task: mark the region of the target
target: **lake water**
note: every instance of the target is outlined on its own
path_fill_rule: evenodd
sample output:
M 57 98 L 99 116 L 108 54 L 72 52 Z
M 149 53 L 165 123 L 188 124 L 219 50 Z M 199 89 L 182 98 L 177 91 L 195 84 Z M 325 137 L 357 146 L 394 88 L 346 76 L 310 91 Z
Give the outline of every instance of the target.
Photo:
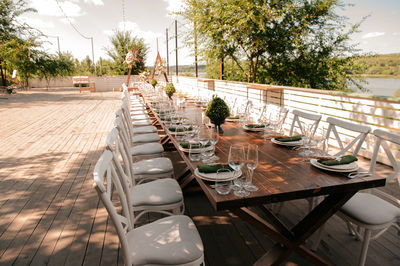
M 400 89 L 400 79 L 390 78 L 367 78 L 363 79 L 368 83 L 362 85 L 368 90 L 365 94 L 371 94 L 381 96 L 389 96 L 393 97 L 394 96 L 396 91 Z M 200 72 L 199 77 L 203 78 L 207 77 L 205 72 Z M 355 87 L 352 88 L 358 92 L 364 93 L 360 91 Z
M 367 81 L 367 83 L 363 85 L 363 86 L 369 90 L 366 94 L 370 94 L 382 96 L 394 96 L 396 91 L 400 89 L 400 79 L 390 78 L 365 78 L 365 81 Z

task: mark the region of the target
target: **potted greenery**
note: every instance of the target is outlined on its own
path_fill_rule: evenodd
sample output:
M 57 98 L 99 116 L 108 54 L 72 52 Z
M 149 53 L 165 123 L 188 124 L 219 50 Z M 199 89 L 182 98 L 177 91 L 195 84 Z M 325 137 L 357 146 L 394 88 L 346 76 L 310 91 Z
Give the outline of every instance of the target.
M 156 79 L 152 79 L 150 82 L 150 83 L 153 87 L 154 89 L 155 87 L 158 83 Z
M 221 133 L 223 133 L 221 126 L 225 121 L 225 120 L 230 114 L 229 108 L 227 104 L 226 104 L 224 100 L 218 97 L 214 97 L 209 103 L 206 109 L 205 114 L 209 117 L 211 121 L 215 126 L 215 130 L 217 130 Z
M 176 92 L 176 90 L 173 84 L 172 83 L 168 83 L 165 88 L 165 92 L 171 100 L 172 95 Z

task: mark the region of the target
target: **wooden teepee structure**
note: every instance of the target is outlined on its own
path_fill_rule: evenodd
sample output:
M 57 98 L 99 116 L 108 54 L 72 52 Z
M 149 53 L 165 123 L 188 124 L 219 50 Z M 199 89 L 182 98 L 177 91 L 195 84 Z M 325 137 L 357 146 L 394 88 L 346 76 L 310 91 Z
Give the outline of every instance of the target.
M 153 69 L 151 78 L 153 79 L 156 72 L 157 70 L 159 73 L 159 75 L 163 74 L 167 83 L 169 82 L 164 67 L 165 69 L 165 65 L 163 60 L 160 55 L 158 51 L 157 50 L 157 54 L 155 63 Z

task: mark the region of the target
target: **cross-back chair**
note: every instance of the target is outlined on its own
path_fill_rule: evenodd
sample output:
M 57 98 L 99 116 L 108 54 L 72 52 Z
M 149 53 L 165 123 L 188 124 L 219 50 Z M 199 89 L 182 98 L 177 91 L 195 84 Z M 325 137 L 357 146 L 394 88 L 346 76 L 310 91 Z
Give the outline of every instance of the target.
M 317 129 L 319 124 L 322 117 L 321 115 L 309 113 L 295 109 L 292 113 L 294 115 L 289 134 L 291 136 L 293 133 L 296 125 L 300 128 L 300 132 L 304 132 L 305 129 L 303 129 L 301 122 L 302 121 L 306 120 L 310 122 L 312 121 L 313 127 L 312 132 L 313 135 Z
M 105 207 L 116 229 L 121 246 L 122 256 L 126 265 L 199 265 L 204 264 L 204 260 L 203 245 L 199 234 L 193 222 L 189 217 L 182 215 L 175 215 L 166 217 L 144 225 L 137 228 L 133 227 L 131 207 L 126 197 L 116 169 L 114 157 L 111 151 L 106 150 L 101 156 L 94 169 L 94 187 Z M 117 196 L 118 200 L 113 200 L 113 195 Z M 115 193 L 113 187 L 117 188 Z
M 341 120 L 333 117 L 328 117 L 327 122 L 329 123 L 328 128 L 326 134 L 326 140 L 328 143 L 331 132 L 332 132 L 335 139 L 339 146 L 340 150 L 335 156 L 342 156 L 352 148 L 354 147 L 352 155 L 356 156 L 359 152 L 362 146 L 362 145 L 371 129 L 369 126 L 362 125 L 346 121 Z M 346 146 L 339 134 L 338 128 L 344 129 L 353 133 L 358 133 L 358 135 L 353 138 Z
M 133 174 L 135 170 L 131 159 L 119 141 L 118 134 L 114 129 L 107 138 L 107 149 L 113 153 L 114 164 L 117 170 L 117 175 L 120 180 L 129 204 L 132 206 L 132 211 L 137 213 L 137 215 L 131 215 L 134 225 L 138 219 L 145 214 L 151 212 L 155 212 L 168 215 L 177 214 L 182 214 L 184 211 L 184 204 L 182 191 L 177 181 L 171 178 L 163 178 L 154 174 L 152 175 L 151 182 L 149 177 L 148 179 L 138 178 Z M 145 162 L 150 166 L 157 169 L 157 165 L 151 165 L 158 162 L 153 160 Z M 137 181 L 150 181 L 146 183 L 138 184 Z M 121 164 L 120 161 L 123 162 L 124 168 Z M 169 160 L 166 158 L 158 158 L 163 159 Z M 172 177 L 170 173 L 168 177 Z

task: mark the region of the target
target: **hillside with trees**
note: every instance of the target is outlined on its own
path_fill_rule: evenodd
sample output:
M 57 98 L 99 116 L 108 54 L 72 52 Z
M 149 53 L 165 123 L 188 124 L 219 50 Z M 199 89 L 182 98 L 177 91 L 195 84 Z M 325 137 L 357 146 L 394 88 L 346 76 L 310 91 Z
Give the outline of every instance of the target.
M 355 75 L 359 75 L 363 77 L 384 78 L 400 78 L 400 52 L 395 54 L 389 54 L 373 55 L 360 57 L 355 60 L 355 63 L 360 65 L 360 69 L 354 72 Z

